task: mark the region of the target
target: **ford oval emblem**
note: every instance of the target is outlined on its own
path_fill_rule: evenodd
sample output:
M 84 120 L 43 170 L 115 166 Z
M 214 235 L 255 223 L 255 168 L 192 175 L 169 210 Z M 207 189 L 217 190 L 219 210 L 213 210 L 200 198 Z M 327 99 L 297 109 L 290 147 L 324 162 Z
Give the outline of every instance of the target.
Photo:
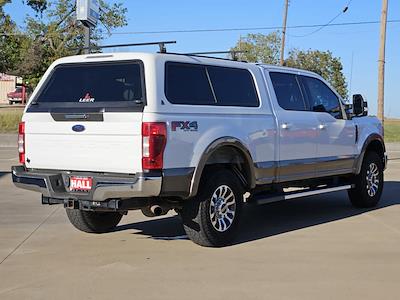
M 86 128 L 82 125 L 74 125 L 72 128 L 73 131 L 78 132 L 83 132 L 85 129 Z

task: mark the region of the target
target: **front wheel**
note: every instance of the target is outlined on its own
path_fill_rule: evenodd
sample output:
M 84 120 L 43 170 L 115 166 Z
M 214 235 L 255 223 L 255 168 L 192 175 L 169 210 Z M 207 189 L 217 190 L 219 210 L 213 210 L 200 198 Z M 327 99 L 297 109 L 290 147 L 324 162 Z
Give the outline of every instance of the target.
M 184 228 L 189 238 L 194 242 L 202 246 L 213 247 L 219 247 L 227 245 L 233 240 L 239 220 L 243 199 L 243 192 L 242 185 L 235 174 L 231 171 L 226 169 L 221 169 L 213 172 L 208 172 L 205 179 L 201 183 L 198 196 L 189 200 L 184 206 L 181 212 Z
M 74 227 L 84 232 L 91 233 L 104 233 L 112 231 L 118 224 L 122 218 L 122 214 L 118 212 L 103 212 L 85 211 L 74 209 L 65 209 L 69 220 Z
M 375 152 L 367 152 L 364 158 L 361 169 L 360 174 L 354 177 L 354 181 L 355 187 L 349 191 L 349 197 L 351 202 L 355 207 L 362 208 L 369 208 L 377 206 L 380 200 L 382 193 L 384 185 L 384 179 L 383 170 L 384 172 L 383 162 L 380 156 Z

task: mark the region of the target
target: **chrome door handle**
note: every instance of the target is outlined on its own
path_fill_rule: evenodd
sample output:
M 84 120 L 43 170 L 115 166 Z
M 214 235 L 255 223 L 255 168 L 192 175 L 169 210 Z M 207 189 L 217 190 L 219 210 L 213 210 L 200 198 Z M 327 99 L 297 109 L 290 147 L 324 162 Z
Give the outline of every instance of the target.
M 319 130 L 325 130 L 327 128 L 326 124 L 320 124 L 318 127 Z
M 290 124 L 286 123 L 283 123 L 281 126 L 282 129 L 287 130 L 290 128 Z

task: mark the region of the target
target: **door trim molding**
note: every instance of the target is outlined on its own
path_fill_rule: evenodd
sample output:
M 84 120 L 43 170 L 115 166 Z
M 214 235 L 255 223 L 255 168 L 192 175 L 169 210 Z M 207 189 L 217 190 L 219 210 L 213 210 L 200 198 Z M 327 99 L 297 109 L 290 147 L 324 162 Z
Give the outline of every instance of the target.
M 266 161 L 268 162 L 259 162 L 255 163 L 256 184 L 268 184 L 274 182 L 284 182 L 307 179 L 310 178 L 325 177 L 335 175 L 342 175 L 354 173 L 354 163 L 357 159 L 357 155 L 344 155 L 340 156 L 288 160 L 276 162 Z

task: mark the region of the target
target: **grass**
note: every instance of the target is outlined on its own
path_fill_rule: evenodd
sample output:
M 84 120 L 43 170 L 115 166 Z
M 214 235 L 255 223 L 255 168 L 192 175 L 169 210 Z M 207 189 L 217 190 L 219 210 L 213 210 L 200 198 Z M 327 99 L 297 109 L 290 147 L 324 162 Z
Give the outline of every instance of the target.
M 400 142 L 400 119 L 396 120 L 392 119 L 390 120 L 385 120 L 385 141 L 388 142 Z
M 18 125 L 21 119 L 23 111 L 22 109 L 10 109 L 6 108 L 8 109 L 0 109 L 0 133 L 17 133 L 18 131 Z

